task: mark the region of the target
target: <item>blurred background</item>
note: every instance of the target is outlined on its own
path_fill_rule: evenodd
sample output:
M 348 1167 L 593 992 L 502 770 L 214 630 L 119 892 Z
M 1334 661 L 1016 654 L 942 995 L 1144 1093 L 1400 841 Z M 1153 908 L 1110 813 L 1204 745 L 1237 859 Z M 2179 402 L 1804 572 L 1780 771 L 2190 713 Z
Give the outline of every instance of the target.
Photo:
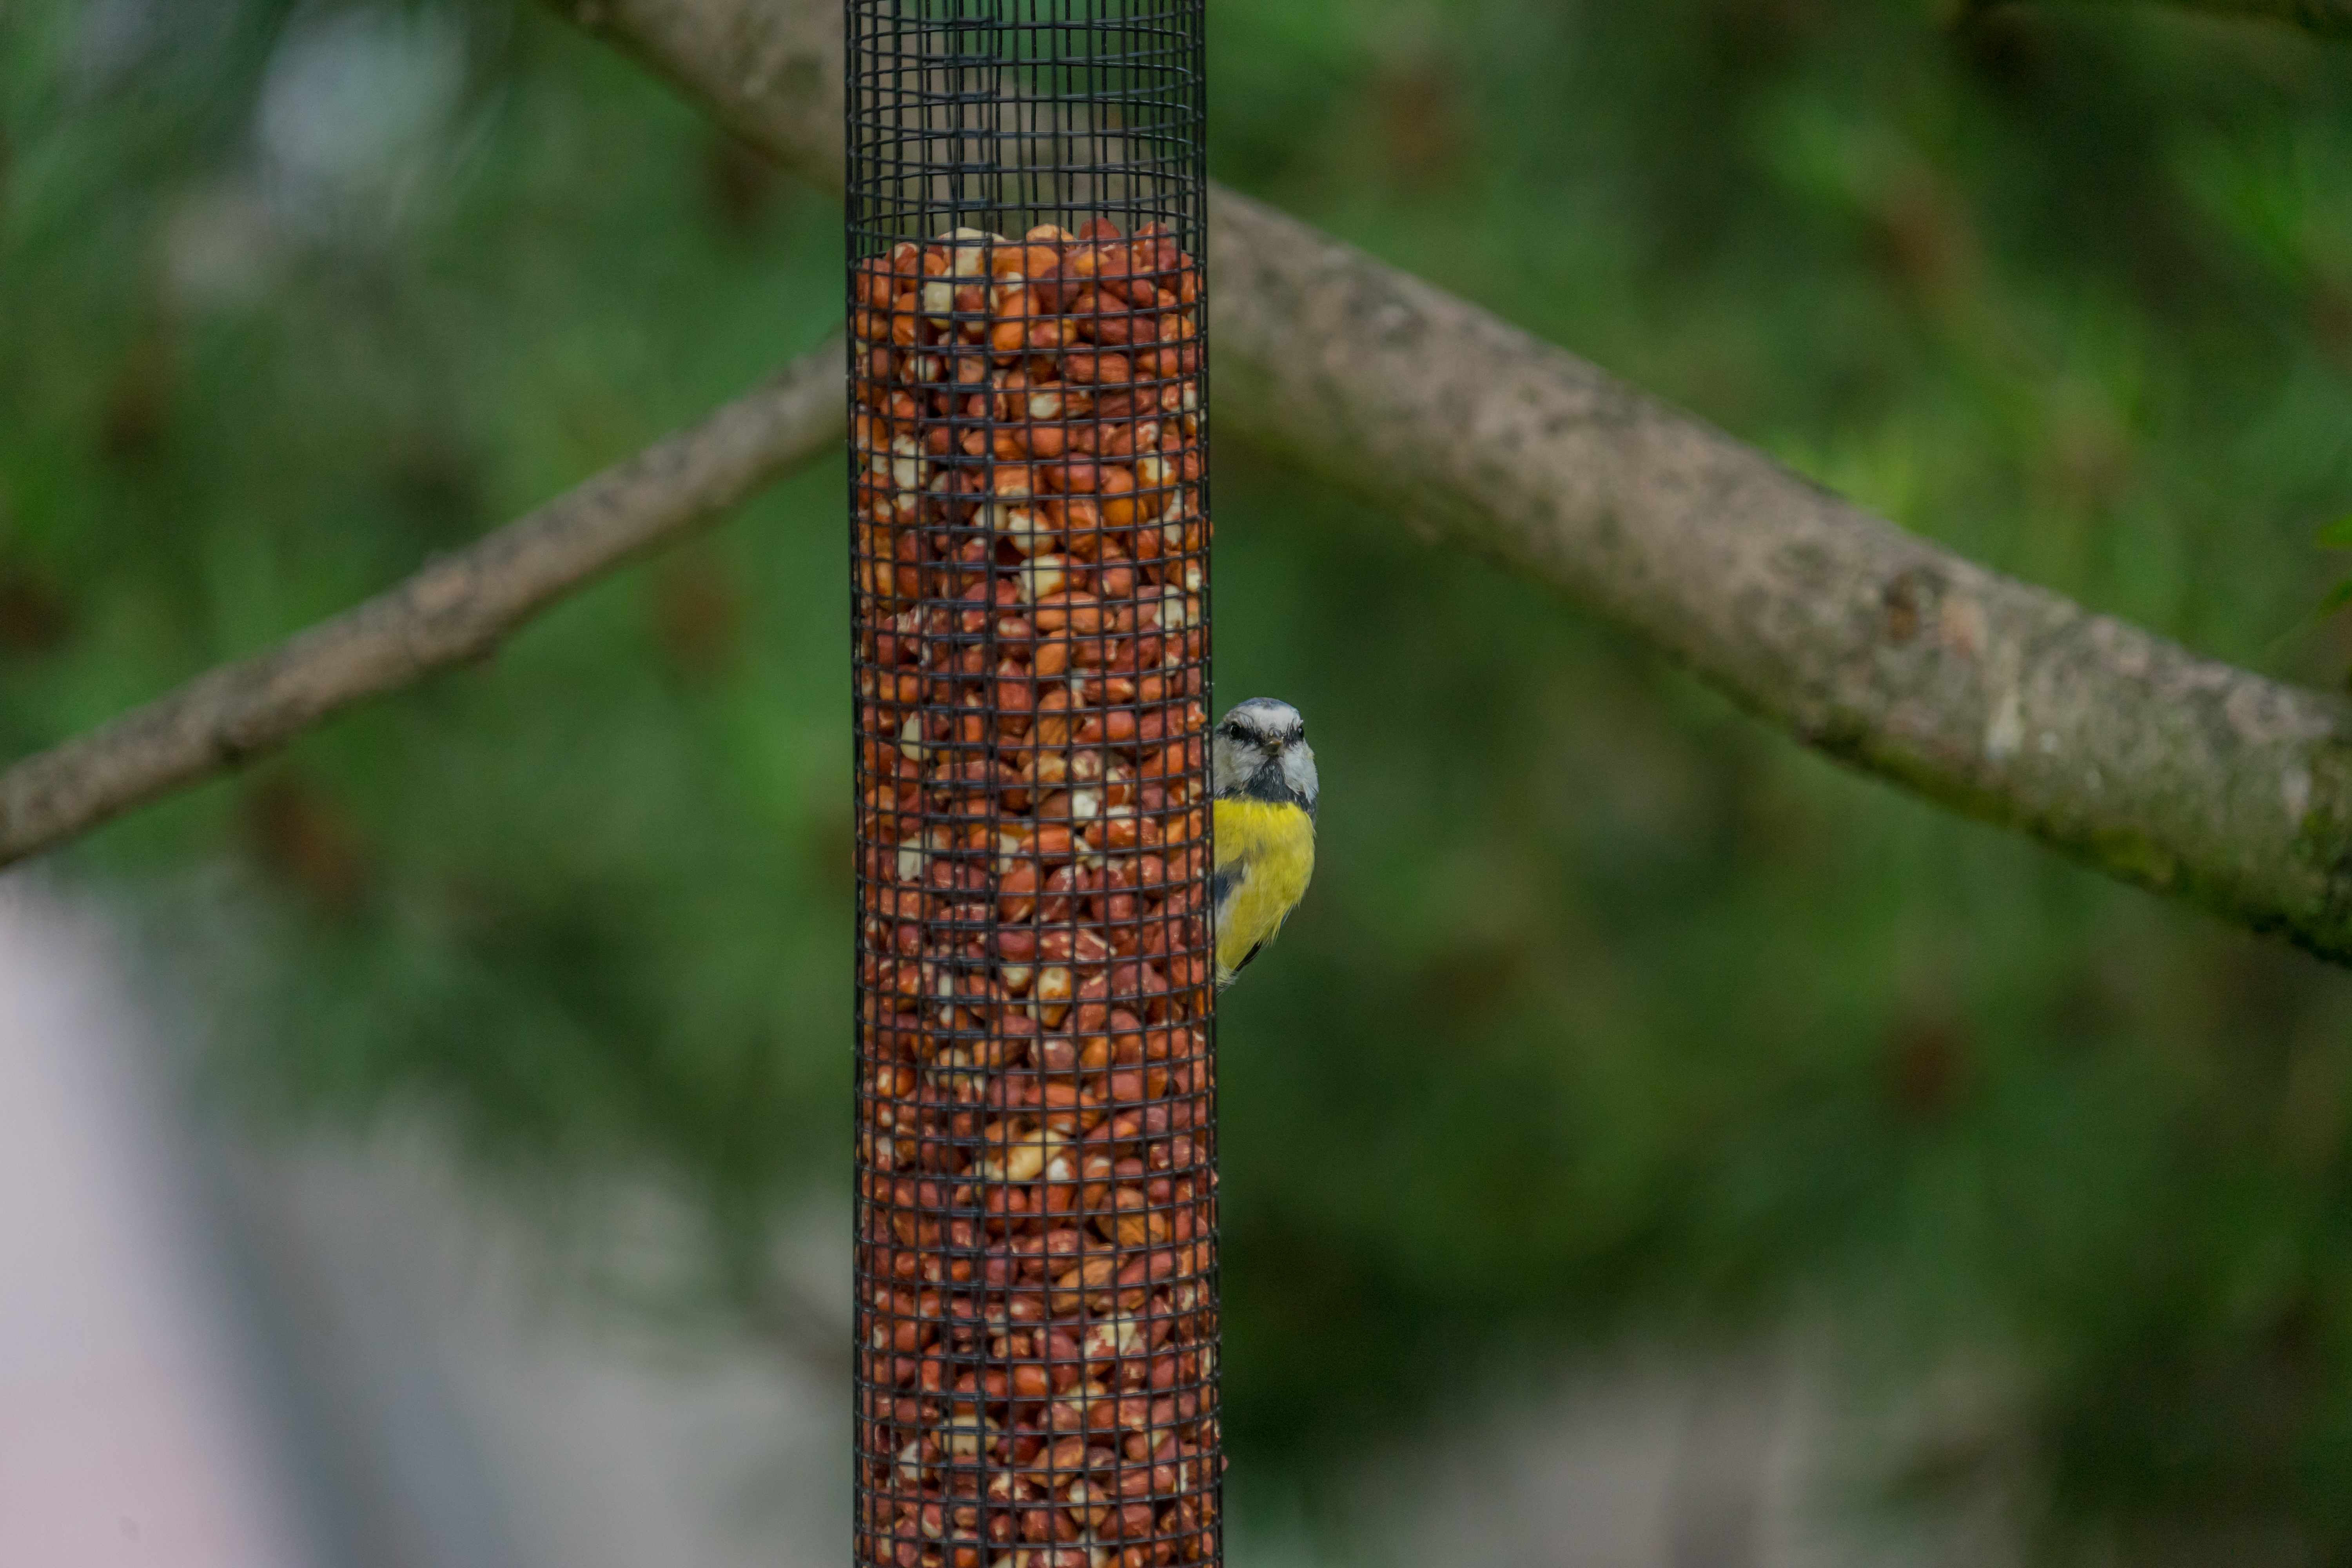
M 1217 457 L 1219 702 L 1277 692 L 1310 715 L 1327 783 L 1318 882 L 1280 945 L 1223 1008 L 1226 1382 L 1237 1564 L 2335 1563 L 2352 1560 L 2352 978 L 1848 774 L 1751 721 L 1622 635 L 1264 457 L 1228 427 Z M 828 464 L 550 615 L 482 667 L 436 679 L 0 882 L 0 1562 L 424 1568 L 826 1563 L 845 1558 L 849 879 L 843 474 Z M 1212 7 L 1213 171 L 1674 400 L 1926 536 L 2237 662 L 2333 687 L 2352 659 L 2316 531 L 2352 509 L 2352 47 L 2146 5 L 1957 7 L 1908 0 L 1238 0 Z M 0 13 L 0 757 L 44 746 L 352 601 L 707 410 L 821 338 L 839 315 L 840 219 L 628 63 L 524 4 L 13 0 Z

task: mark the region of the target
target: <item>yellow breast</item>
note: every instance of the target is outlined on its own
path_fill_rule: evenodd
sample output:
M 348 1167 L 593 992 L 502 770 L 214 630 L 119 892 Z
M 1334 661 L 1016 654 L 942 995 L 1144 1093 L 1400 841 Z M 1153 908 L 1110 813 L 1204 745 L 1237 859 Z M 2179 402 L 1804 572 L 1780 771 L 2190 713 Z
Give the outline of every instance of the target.
M 1309 884 L 1314 864 L 1314 824 L 1306 811 L 1295 805 L 1231 797 L 1214 801 L 1215 863 L 1215 934 L 1218 984 L 1226 984 L 1263 944 L 1272 940 Z

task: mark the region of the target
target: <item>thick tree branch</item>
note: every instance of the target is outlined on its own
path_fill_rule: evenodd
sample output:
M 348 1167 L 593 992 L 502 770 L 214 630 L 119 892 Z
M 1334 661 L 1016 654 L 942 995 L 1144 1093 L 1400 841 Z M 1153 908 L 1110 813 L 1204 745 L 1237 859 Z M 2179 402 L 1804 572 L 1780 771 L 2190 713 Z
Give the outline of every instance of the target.
M 208 672 L 154 702 L 0 773 L 0 866 L 26 858 L 163 794 L 225 770 L 278 745 L 331 713 L 448 666 L 482 656 L 541 610 L 633 554 L 722 512 L 780 471 L 837 450 L 844 428 L 844 347 L 837 338 L 798 360 L 773 381 L 460 552 L 431 563 L 393 589 L 295 636 L 267 652 Z
M 1865 514 L 1716 430 L 1633 391 L 1581 360 L 1232 192 L 1212 194 L 1212 332 L 1220 420 L 1277 442 L 1311 468 L 1400 505 L 1432 538 L 1470 546 L 1593 605 L 1670 652 L 1747 706 L 1815 746 L 1971 815 L 2021 829 L 2117 877 L 2180 896 L 2339 960 L 2352 960 L 2352 704 L 2242 671 L 1961 559 Z M 753 143 L 835 185 L 842 171 L 836 103 L 815 112 L 772 69 L 745 70 L 730 38 L 790 38 L 808 74 L 829 86 L 840 79 L 837 6 L 827 0 L 598 0 L 594 25 L 702 100 Z M 2299 0 L 2306 16 L 2341 10 L 2345 0 Z
M 679 3 L 676 0 L 547 0 L 555 11 L 669 79 L 714 118 L 823 189 L 838 190 L 844 180 L 845 19 L 840 1 L 763 4 L 757 0 L 728 0 L 722 4 Z
M 1223 193 L 1213 209 L 1212 349 L 1221 412 L 1321 468 L 1397 501 L 1434 537 L 1475 549 L 1573 595 L 1638 631 L 1754 710 L 1822 750 L 1971 815 L 2022 829 L 2117 877 L 2194 900 L 2339 960 L 2352 958 L 2352 704 L 2196 656 L 2174 643 L 1966 561 L 1863 512 L 1704 424 L 1637 393 L 1581 361 L 1246 199 Z
M 1807 742 L 1969 814 L 2020 828 L 2120 878 L 2181 896 L 2340 961 L 2352 960 L 2352 705 L 2240 670 L 1958 558 L 1864 514 L 1747 447 L 1484 312 L 1222 189 L 1212 199 L 1213 326 L 1222 417 L 1276 441 L 1320 471 L 1396 501 L 1432 538 L 1472 547 L 1598 606 Z M 632 551 L 726 506 L 772 472 L 829 448 L 841 428 L 836 355 L 822 350 L 777 384 L 348 614 L 0 776 L 0 864 L 282 741 L 327 712 L 483 650 L 540 607 Z M 735 131 L 814 177 L 838 184 L 840 120 L 826 90 L 838 80 L 837 14 L 814 0 L 577 0 L 572 11 L 713 106 Z

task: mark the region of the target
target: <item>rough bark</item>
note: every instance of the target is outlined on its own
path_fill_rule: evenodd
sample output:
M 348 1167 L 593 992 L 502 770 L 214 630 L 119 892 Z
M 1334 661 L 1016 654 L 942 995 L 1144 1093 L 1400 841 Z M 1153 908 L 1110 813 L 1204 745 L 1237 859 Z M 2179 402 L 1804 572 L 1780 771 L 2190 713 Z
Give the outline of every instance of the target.
M 1473 548 L 1601 609 L 1807 743 L 1969 814 L 2018 828 L 2117 877 L 2194 901 L 2339 961 L 2352 961 L 2352 704 L 2231 667 L 1937 549 L 1848 505 L 1740 444 L 1482 311 L 1233 193 L 1212 195 L 1212 323 L 1221 416 L 1401 510 L 1433 540 Z M 374 601 L 0 775 L 0 865 L 282 741 L 330 711 L 480 652 L 554 597 L 651 541 L 717 511 L 783 466 L 830 449 L 840 427 L 837 358 L 822 350 L 774 388 L 753 396 Z M 827 184 L 840 180 L 839 16 L 814 0 L 574 0 L 562 8 L 670 77 L 752 142 Z
M 330 714 L 452 665 L 481 657 L 537 613 L 624 560 L 721 512 L 783 469 L 837 451 L 844 429 L 843 346 L 837 338 L 796 362 L 773 381 L 457 552 L 432 562 L 396 586 L 258 655 L 215 669 L 84 736 L 17 763 L 0 775 L 0 866 L 17 860 L 95 826 L 140 804 L 267 752 Z
M 1747 706 L 1822 750 L 1971 815 L 2023 830 L 2124 879 L 2192 899 L 2258 930 L 2277 931 L 2329 957 L 2352 959 L 2352 704 L 2198 656 L 2168 640 L 1970 563 L 1864 512 L 1714 429 L 1630 388 L 1580 360 L 1245 198 L 1222 192 L 1212 208 L 1212 342 L 1220 415 L 1396 506 L 1435 540 L 1471 547 L 1571 595 L 1639 632 Z
M 837 191 L 844 181 L 845 21 L 840 0 L 791 0 L 772 5 L 755 0 L 722 0 L 718 5 L 675 0 L 547 0 L 556 12 L 670 79 L 714 118 L 819 187 Z
M 1401 510 L 1433 541 L 1469 546 L 1595 605 L 1807 743 L 1964 812 L 2025 831 L 2115 876 L 2181 897 L 2339 960 L 2352 960 L 2352 704 L 2242 670 L 1973 563 L 1869 516 L 1713 428 L 1638 393 L 1580 359 L 1233 192 L 1211 197 L 1211 330 L 1219 419 Z M 604 5 L 597 25 L 778 158 L 837 186 L 841 171 L 838 101 L 814 114 L 774 70 L 742 71 L 725 39 L 790 37 L 818 79 L 841 79 L 837 6 L 812 0 L 629 0 Z M 2320 16 L 2346 10 L 2344 0 L 2213 0 Z

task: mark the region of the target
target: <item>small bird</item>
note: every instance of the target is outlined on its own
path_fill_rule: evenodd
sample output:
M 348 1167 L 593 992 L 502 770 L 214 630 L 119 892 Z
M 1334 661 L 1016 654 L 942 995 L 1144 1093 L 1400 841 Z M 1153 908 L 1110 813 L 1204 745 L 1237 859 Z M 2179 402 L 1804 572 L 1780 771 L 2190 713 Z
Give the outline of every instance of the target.
M 1217 987 L 1222 990 L 1272 941 L 1307 888 L 1314 866 L 1314 827 L 1319 791 L 1318 773 L 1301 715 L 1289 703 L 1257 697 L 1234 705 L 1216 726 L 1211 749 L 1215 860 L 1211 887 Z

